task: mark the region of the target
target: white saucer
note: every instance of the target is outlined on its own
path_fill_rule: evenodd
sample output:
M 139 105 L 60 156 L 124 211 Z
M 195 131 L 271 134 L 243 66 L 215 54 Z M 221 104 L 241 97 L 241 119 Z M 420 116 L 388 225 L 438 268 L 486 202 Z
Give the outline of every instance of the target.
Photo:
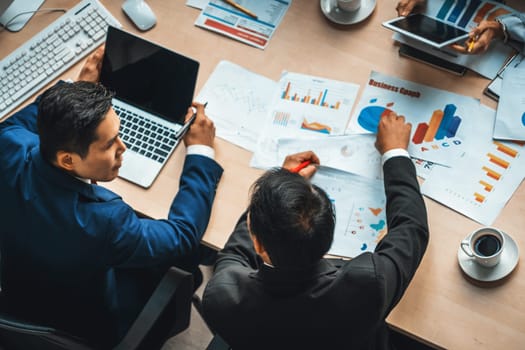
M 350 24 L 354 24 L 362 21 L 368 17 L 372 13 L 375 8 L 376 4 L 376 0 L 363 0 L 359 9 L 351 12 L 345 11 L 340 10 L 337 6 L 337 0 L 320 0 L 320 4 L 322 12 L 327 18 L 333 22 L 346 25 Z
M 489 268 L 482 266 L 477 263 L 470 257 L 459 247 L 458 252 L 458 261 L 461 268 L 466 275 L 476 280 L 484 282 L 491 282 L 496 281 L 505 277 L 513 271 L 519 260 L 519 249 L 515 241 L 507 234 L 503 232 L 505 238 L 504 249 L 499 262 L 496 266 Z

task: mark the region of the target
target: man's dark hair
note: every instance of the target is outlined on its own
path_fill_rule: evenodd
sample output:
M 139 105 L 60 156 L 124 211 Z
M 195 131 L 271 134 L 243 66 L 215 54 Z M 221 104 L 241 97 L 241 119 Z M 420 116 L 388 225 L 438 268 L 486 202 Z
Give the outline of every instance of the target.
M 81 81 L 77 82 L 57 84 L 46 91 L 41 97 L 38 108 L 37 125 L 40 138 L 40 150 L 43 158 L 52 163 L 56 158 L 56 153 L 60 150 L 77 153 L 82 159 L 87 155 L 90 144 L 96 140 L 96 129 L 109 111 L 113 94 L 100 84 L 90 82 Z
M 326 254 L 332 244 L 335 225 L 335 214 L 331 201 L 325 192 L 320 188 L 301 176 L 284 169 L 274 169 L 267 172 L 254 183 L 250 202 L 248 209 L 250 229 L 266 250 L 274 266 L 279 267 L 300 267 L 314 264 Z

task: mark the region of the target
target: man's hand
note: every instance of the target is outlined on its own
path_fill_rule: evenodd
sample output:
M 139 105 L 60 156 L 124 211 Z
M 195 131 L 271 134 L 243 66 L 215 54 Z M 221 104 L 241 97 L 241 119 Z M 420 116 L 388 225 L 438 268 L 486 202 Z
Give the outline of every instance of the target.
M 396 10 L 399 16 L 408 16 L 413 11 L 414 7 L 422 5 L 425 3 L 425 0 L 400 0 L 396 6 Z
M 295 168 L 302 163 L 306 161 L 310 161 L 309 165 L 298 171 L 298 174 L 306 178 L 311 178 L 317 170 L 317 167 L 320 163 L 319 159 L 315 153 L 311 151 L 302 152 L 290 155 L 287 156 L 284 161 L 282 167 L 286 169 L 291 170 Z
M 483 20 L 480 24 L 469 33 L 469 38 L 464 45 L 456 44 L 450 46 L 457 51 L 464 54 L 477 54 L 486 52 L 488 49 L 492 40 L 496 38 L 501 38 L 504 36 L 502 24 L 494 20 Z
M 77 81 L 87 81 L 95 83 L 99 81 L 100 73 L 102 65 L 102 62 L 104 54 L 104 46 L 101 46 L 92 54 L 88 57 L 78 76 Z
M 204 108 L 204 104 L 192 103 L 192 107 L 196 108 L 196 117 L 188 132 L 186 134 L 184 138 L 184 142 L 187 147 L 191 145 L 205 145 L 211 147 L 213 147 L 215 135 L 215 128 L 214 123 L 205 115 Z M 191 106 L 188 110 L 186 117 L 187 122 L 192 116 L 194 112 Z
M 401 148 L 407 150 L 411 131 L 411 124 L 405 122 L 405 118 L 403 116 L 399 116 L 394 112 L 392 112 L 387 115 L 383 115 L 380 120 L 378 127 L 377 140 L 376 138 L 375 146 L 382 156 L 386 152 L 392 149 Z

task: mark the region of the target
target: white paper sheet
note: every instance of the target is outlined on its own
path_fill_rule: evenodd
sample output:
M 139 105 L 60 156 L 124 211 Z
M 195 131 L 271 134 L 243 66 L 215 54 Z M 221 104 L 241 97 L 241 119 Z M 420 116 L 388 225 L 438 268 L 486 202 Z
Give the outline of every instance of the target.
M 268 45 L 269 41 L 285 15 L 291 3 L 291 0 L 258 0 L 254 1 L 246 0 L 235 0 L 236 3 L 258 16 L 256 19 L 252 17 L 221 0 L 211 0 L 204 8 L 194 24 L 207 29 L 216 32 L 261 49 L 263 49 Z
M 470 127 L 475 129 L 478 122 L 476 116 L 480 106 L 480 102 L 476 99 L 389 76 L 376 72 L 372 72 L 349 124 L 347 133 L 367 133 L 376 132 L 381 113 L 390 110 L 404 116 L 408 122 L 412 123 L 412 133 L 408 151 L 412 157 L 426 160 L 443 165 L 449 166 L 458 155 L 462 153 L 465 143 L 469 141 L 466 137 Z
M 493 137 L 497 139 L 514 140 L 525 140 L 525 63 L 517 67 L 511 66 L 506 68 L 502 83 L 502 87 L 499 102 L 497 108 L 496 119 Z
M 422 193 L 427 196 L 455 210 L 468 217 L 485 225 L 491 225 L 519 185 L 525 176 L 525 146 L 516 143 L 492 140 L 492 127 L 495 116 L 495 111 L 483 105 L 478 116 L 481 121 L 476 129 L 477 137 L 477 144 L 469 146 L 462 156 L 458 158 L 450 168 L 440 167 L 434 168 L 422 186 Z
M 260 134 L 264 121 L 269 115 L 269 109 L 274 93 L 278 86 L 277 82 L 263 76 L 254 73 L 229 61 L 221 61 L 217 66 L 199 93 L 197 100 L 203 103 L 208 102 L 206 113 L 215 123 L 217 136 L 253 152 Z
M 313 183 L 325 190 L 335 206 L 336 216 L 336 224 L 333 243 L 328 253 L 334 255 L 352 258 L 364 252 L 372 252 L 381 239 L 387 234 L 386 215 L 385 210 L 386 200 L 384 192 L 383 181 L 377 180 L 324 167 L 320 167 L 312 179 Z
M 270 116 L 261 127 L 263 131 L 258 141 L 254 155 L 251 161 L 251 166 L 255 167 L 264 168 L 281 165 L 278 158 L 277 141 L 281 138 L 312 138 L 325 137 L 343 134 L 349 118 L 352 107 L 355 101 L 359 86 L 355 84 L 284 71 L 279 82 L 279 87 L 274 96 Z

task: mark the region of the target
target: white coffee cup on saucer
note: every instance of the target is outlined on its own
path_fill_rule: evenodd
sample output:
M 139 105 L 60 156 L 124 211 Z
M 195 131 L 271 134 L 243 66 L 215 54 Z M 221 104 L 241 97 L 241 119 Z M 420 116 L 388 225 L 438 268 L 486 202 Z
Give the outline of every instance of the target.
M 484 227 L 476 230 L 461 242 L 461 248 L 465 254 L 473 259 L 478 264 L 485 267 L 494 267 L 499 263 L 505 242 L 504 234 L 498 229 L 491 227 Z
M 352 12 L 357 10 L 360 8 L 362 0 L 337 0 L 337 6 L 340 10 L 348 12 Z

